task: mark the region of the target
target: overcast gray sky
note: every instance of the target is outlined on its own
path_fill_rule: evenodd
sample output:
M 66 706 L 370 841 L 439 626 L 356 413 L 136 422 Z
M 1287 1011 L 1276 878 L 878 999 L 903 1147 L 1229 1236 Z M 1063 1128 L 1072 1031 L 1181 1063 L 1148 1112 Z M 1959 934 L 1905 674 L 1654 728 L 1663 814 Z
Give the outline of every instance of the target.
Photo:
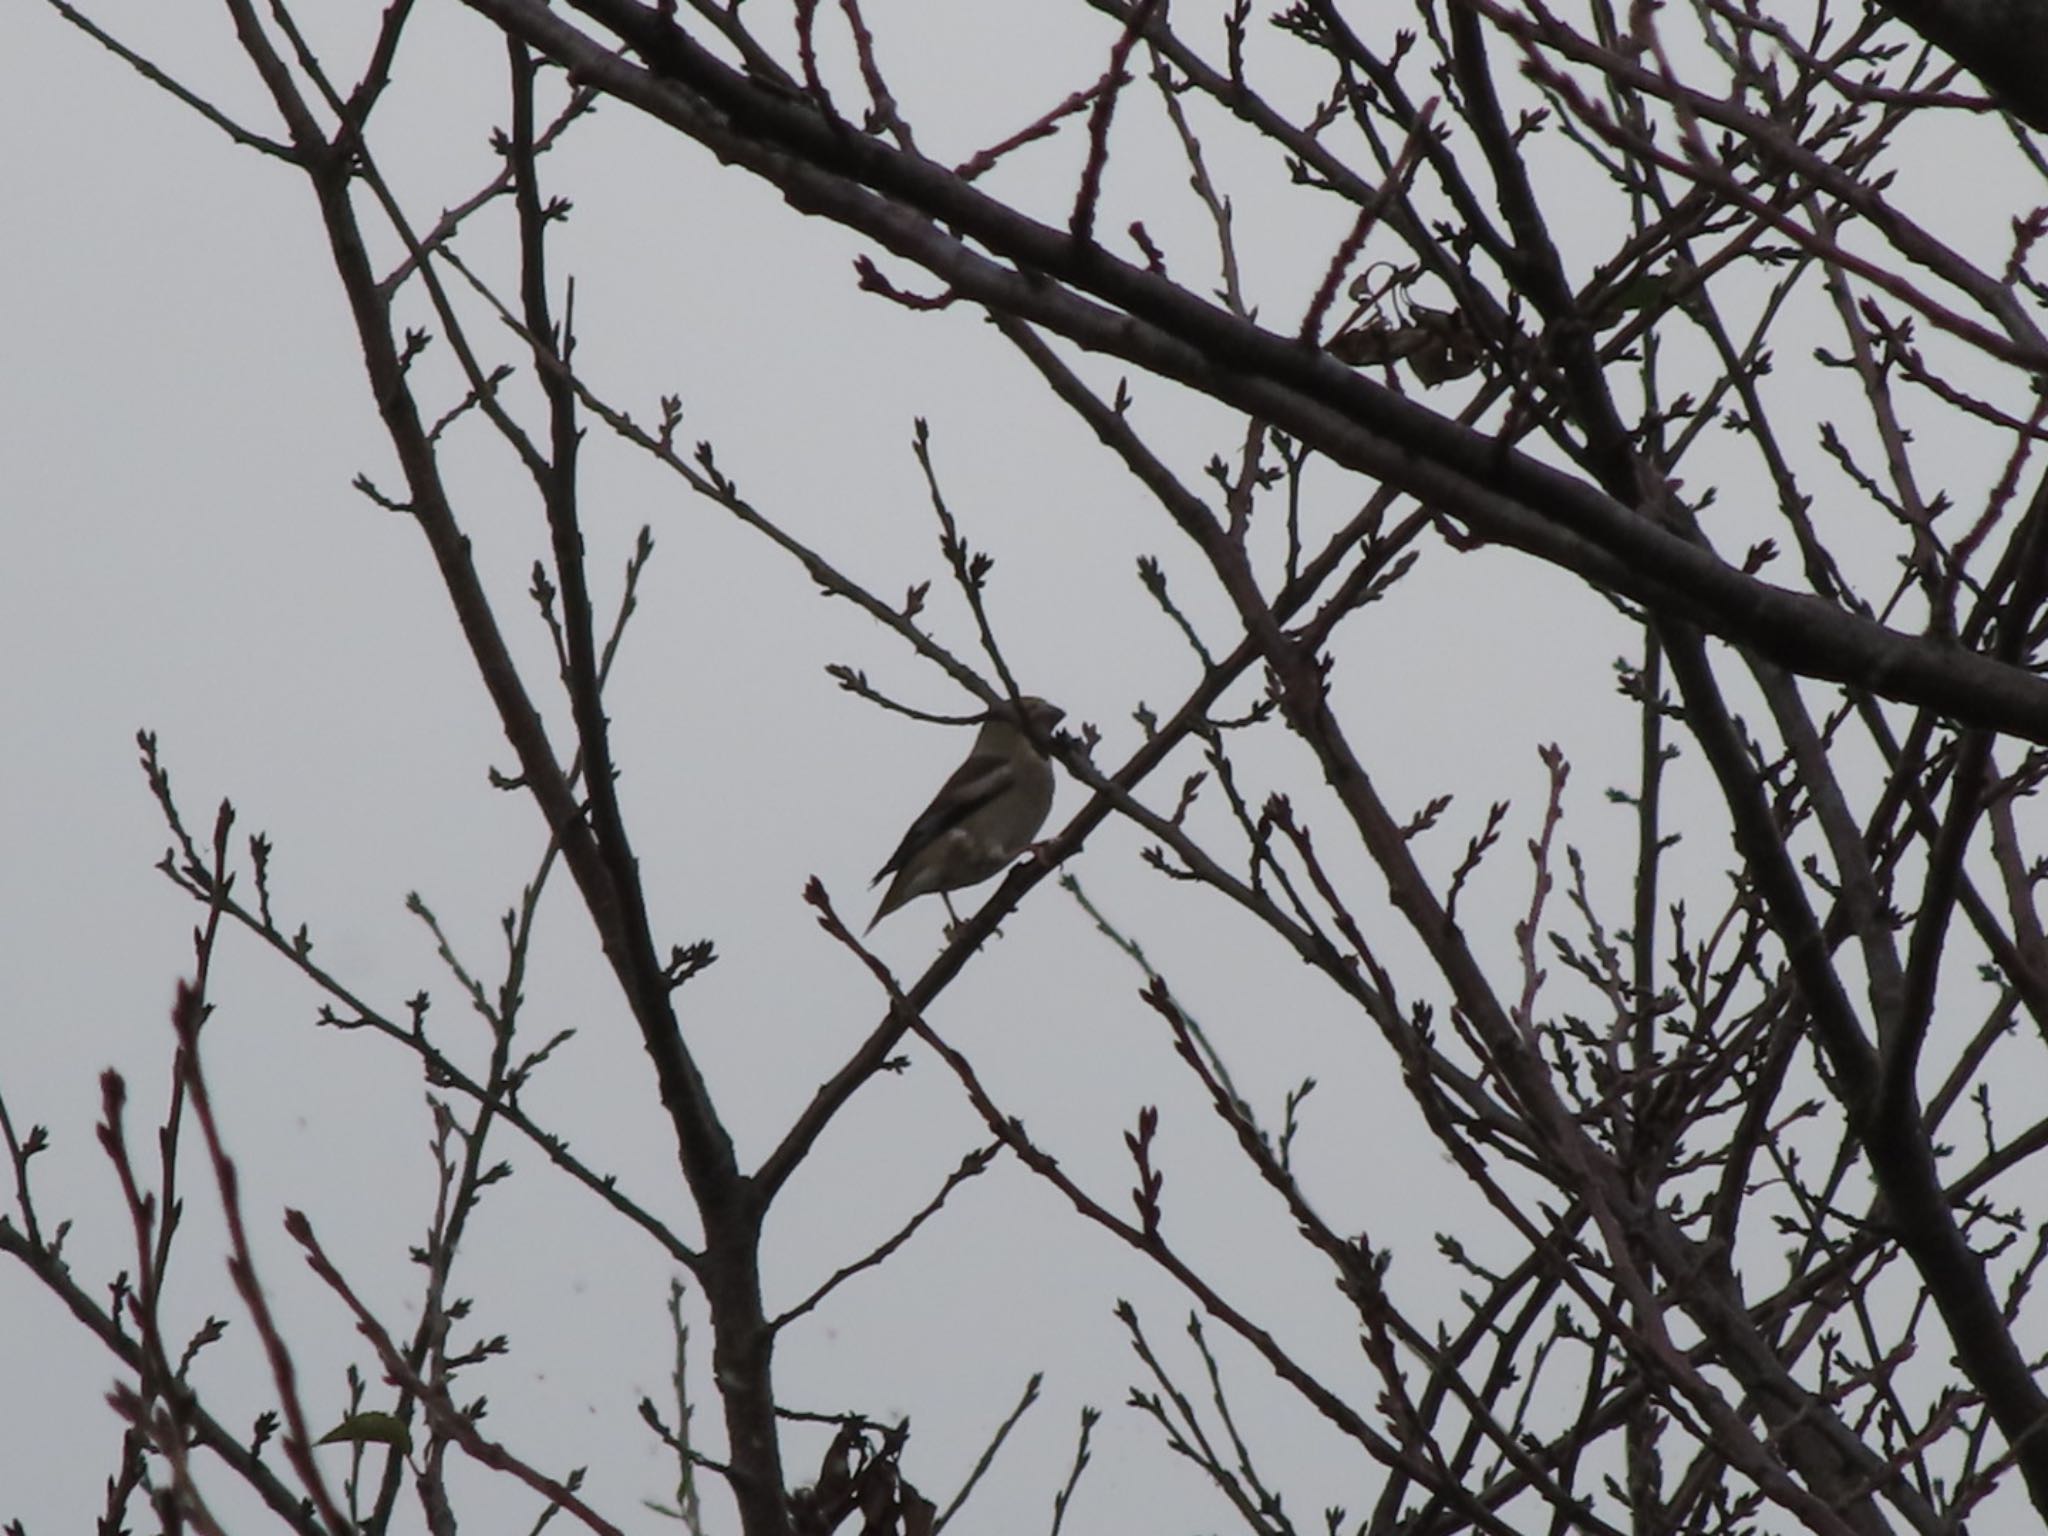
M 34 3 L 13 5 L 0 52 L 0 290 L 11 297 L 0 383 L 0 654 L 5 654 L 0 1085 L 17 1120 L 48 1124 L 54 1147 L 36 1166 L 45 1217 L 73 1218 L 71 1263 L 94 1286 L 132 1263 L 126 1220 L 93 1133 L 103 1067 L 127 1074 L 138 1144 L 166 1099 L 171 988 L 189 969 L 195 908 L 151 868 L 168 839 L 135 763 L 134 732 L 154 728 L 190 824 L 204 830 L 222 796 L 275 841 L 274 900 L 335 972 L 390 1011 L 427 988 L 442 1038 L 481 1059 L 486 1042 L 403 899 L 419 891 L 471 966 L 494 974 L 499 921 L 543 848 L 533 805 L 485 782 L 511 762 L 415 529 L 350 489 L 357 473 L 396 488 L 310 197 L 291 171 L 238 147 Z M 574 279 L 583 376 L 645 423 L 668 392 L 756 505 L 884 593 L 932 580 L 935 628 L 960 653 L 974 649 L 909 445 L 918 415 L 966 537 L 997 558 L 989 605 L 1024 686 L 1101 728 L 1108 763 L 1137 743 L 1136 705 L 1171 706 L 1196 675 L 1184 645 L 1138 590 L 1135 557 L 1159 551 L 1197 623 L 1226 610 L 1149 501 L 971 315 L 914 316 L 855 289 L 853 240 L 610 104 L 547 162 L 552 188 L 576 201 L 554 267 Z M 585 503 L 592 573 L 609 595 L 643 522 L 658 542 L 610 694 L 626 806 L 664 941 L 714 940 L 722 959 L 682 995 L 686 1027 L 753 1158 L 882 1012 L 871 980 L 818 931 L 799 891 L 813 873 L 864 922 L 867 879 L 966 745 L 839 693 L 822 669 L 846 662 L 907 701 L 959 714 L 969 702 L 850 605 L 822 600 L 796 565 L 594 428 Z M 1035 1368 L 1047 1394 L 980 1495 L 972 1530 L 1042 1529 L 1083 1403 L 1109 1408 L 1069 1531 L 1215 1529 L 1228 1513 L 1122 1399 L 1141 1374 L 1110 1311 L 1126 1295 L 1191 1383 L 1184 1300 L 1003 1160 L 878 1277 L 855 1281 L 785 1343 L 779 1382 L 791 1406 L 913 1416 L 912 1478 L 943 1501 Z M 1500 554 L 1445 560 L 1356 620 L 1337 672 L 1389 801 L 1412 812 L 1443 787 L 1461 798 L 1426 857 L 1447 872 L 1496 798 L 1516 806 L 1472 926 L 1521 908 L 1548 740 L 1585 764 L 1568 801 L 1575 843 L 1622 839 L 1627 813 L 1602 799 L 1634 720 L 1606 677 L 1632 632 L 1567 578 Z M 1142 1104 L 1162 1104 L 1169 1221 L 1229 1292 L 1371 1400 L 1348 1309 L 1238 1162 L 1137 996 L 1138 972 L 1048 883 L 946 997 L 936 1019 L 1047 1147 L 1118 1209 L 1130 1178 L 1121 1140 Z M 343 1364 L 371 1358 L 279 1234 L 284 1207 L 301 1206 L 374 1303 L 409 1323 L 432 1187 L 423 1088 L 407 1059 L 367 1037 L 314 1029 L 315 996 L 239 936 L 220 958 L 205 1057 L 315 1420 L 340 1416 Z M 1340 1226 L 1396 1248 L 1396 1294 L 1446 1296 L 1456 1283 L 1430 1236 L 1470 1208 L 1361 1021 L 1207 895 L 1157 877 L 1112 823 L 1072 867 L 1109 916 L 1145 945 L 1268 1117 L 1305 1076 L 1320 1080 L 1299 1150 Z M 495 1434 L 553 1472 L 588 1463 L 598 1507 L 631 1529 L 662 1529 L 636 1502 L 670 1496 L 673 1470 L 633 1412 L 643 1393 L 667 1406 L 666 1264 L 510 1140 L 518 1177 L 489 1197 L 456 1276 L 479 1334 L 509 1333 L 511 1356 L 471 1374 Z M 773 1225 L 769 1302 L 785 1306 L 896 1226 L 983 1135 L 949 1077 L 927 1060 L 864 1091 Z M 524 1101 L 653 1207 L 689 1227 L 650 1073 L 577 909 L 561 888 L 547 902 L 528 1028 L 578 1032 Z M 0 1464 L 0 1514 L 43 1536 L 89 1519 L 117 1446 L 112 1363 L 16 1268 L 0 1268 L 0 1383 Z M 1101 28 L 1047 25 L 1038 6 L 871 7 L 898 92 L 927 140 L 968 152 L 1033 118 L 1100 68 Z M 428 3 L 380 125 L 386 163 L 422 224 L 490 176 L 504 83 L 496 37 L 454 4 Z M 521 657 L 544 679 L 548 641 L 522 591 L 546 533 L 517 469 L 473 418 L 455 429 L 458 505 Z M 1219 1352 L 1259 1416 L 1260 1454 L 1307 1524 L 1326 1503 L 1366 1508 L 1380 1479 L 1229 1344 Z M 1298 313 L 1332 236 L 1270 160 L 1217 151 L 1252 252 L 1251 291 Z M 200 1373 L 230 1421 L 263 1407 L 268 1383 L 222 1275 L 216 1203 L 191 1162 L 174 1316 L 233 1321 Z M 91 13 L 228 109 L 272 121 L 219 13 L 108 0 Z M 1113 166 L 1119 192 L 1173 250 L 1205 251 L 1203 226 L 1154 112 L 1134 117 Z M 1188 479 L 1241 433 L 1221 412 L 1139 383 L 1135 413 L 1181 450 Z M 1068 143 L 1020 155 L 1000 190 L 1058 207 L 1077 165 Z M 940 909 L 923 901 L 876 931 L 879 952 L 912 975 L 939 943 Z M 303 12 L 335 60 L 359 56 L 366 7 L 331 0 Z M 1325 521 L 1346 515 L 1365 491 L 1323 467 L 1310 476 Z M 505 280 L 502 212 L 457 247 Z M 1278 747 L 1253 766 L 1310 802 L 1302 759 Z M 1711 880 L 1724 856 L 1716 833 L 1679 852 L 1680 872 Z M 443 347 L 421 362 L 448 404 L 459 394 Z M 477 320 L 492 360 L 522 361 L 514 338 Z M 1054 828 L 1082 802 L 1063 784 Z M 1371 911 L 1384 887 L 1353 869 Z

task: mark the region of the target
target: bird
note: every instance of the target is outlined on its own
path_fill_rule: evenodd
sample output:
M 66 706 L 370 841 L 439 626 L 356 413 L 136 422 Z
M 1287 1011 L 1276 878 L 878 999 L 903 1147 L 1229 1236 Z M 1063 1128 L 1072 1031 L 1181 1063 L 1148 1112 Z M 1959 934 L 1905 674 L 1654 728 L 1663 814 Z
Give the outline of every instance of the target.
M 980 883 L 999 872 L 1029 846 L 1049 813 L 1054 795 L 1054 773 L 1037 740 L 1047 740 L 1066 712 L 1042 698 L 1026 696 L 986 711 L 969 755 L 907 831 L 896 849 L 871 882 L 871 886 L 894 874 L 867 931 L 909 900 L 937 891 L 953 914 L 948 892 Z

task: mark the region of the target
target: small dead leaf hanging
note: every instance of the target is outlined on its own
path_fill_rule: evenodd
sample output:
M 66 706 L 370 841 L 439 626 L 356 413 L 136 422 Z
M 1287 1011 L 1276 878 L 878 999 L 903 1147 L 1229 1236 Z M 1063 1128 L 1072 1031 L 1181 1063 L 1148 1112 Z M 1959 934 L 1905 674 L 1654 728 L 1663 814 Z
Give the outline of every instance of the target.
M 1407 290 L 1423 275 L 1420 267 L 1394 268 L 1381 282 L 1370 282 L 1376 267 L 1351 285 L 1351 296 L 1360 302 L 1352 317 L 1324 345 L 1331 356 L 1352 367 L 1409 363 L 1417 379 L 1427 387 L 1468 376 L 1479 369 L 1484 353 L 1461 312 L 1435 309 L 1413 302 Z

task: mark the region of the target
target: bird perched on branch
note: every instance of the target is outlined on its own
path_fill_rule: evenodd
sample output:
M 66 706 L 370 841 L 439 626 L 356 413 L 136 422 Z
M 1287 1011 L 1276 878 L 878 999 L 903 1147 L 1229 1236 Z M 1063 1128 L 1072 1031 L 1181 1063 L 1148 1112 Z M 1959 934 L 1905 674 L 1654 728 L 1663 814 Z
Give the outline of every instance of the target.
M 1065 712 L 1041 698 L 1023 697 L 1021 723 L 1015 706 L 1005 703 L 987 712 L 968 756 L 912 825 L 871 884 L 895 874 L 869 927 L 917 896 L 938 891 L 953 914 L 948 892 L 977 884 L 998 873 L 1031 843 L 1050 810 L 1054 794 L 1053 767 L 1033 740 L 1048 740 Z

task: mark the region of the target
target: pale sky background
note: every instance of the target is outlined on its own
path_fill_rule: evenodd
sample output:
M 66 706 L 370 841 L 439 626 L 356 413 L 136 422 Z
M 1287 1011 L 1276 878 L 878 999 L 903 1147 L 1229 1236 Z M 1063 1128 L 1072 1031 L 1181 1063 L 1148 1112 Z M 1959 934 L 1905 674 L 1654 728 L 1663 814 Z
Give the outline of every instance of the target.
M 72 1219 L 72 1266 L 95 1289 L 133 1258 L 111 1173 L 92 1136 L 104 1066 L 127 1074 L 138 1147 L 167 1094 L 168 1005 L 199 911 L 151 869 L 167 838 L 135 764 L 134 731 L 156 729 L 188 822 L 203 832 L 223 794 L 274 841 L 274 901 L 331 968 L 390 1012 L 425 987 L 439 1035 L 481 1061 L 485 1042 L 403 898 L 420 891 L 472 967 L 494 973 L 499 919 L 540 855 L 537 812 L 484 780 L 511 763 L 415 529 L 349 489 L 357 472 L 397 487 L 309 195 L 293 171 L 236 146 L 30 0 L 18 0 L 0 45 L 0 287 L 11 299 L 0 379 L 0 655 L 5 653 L 0 1084 L 18 1124 L 47 1123 L 54 1146 L 35 1166 L 44 1220 Z M 1223 609 L 1157 509 L 968 313 L 916 317 L 855 290 L 851 239 L 610 104 L 545 163 L 576 215 L 553 247 L 556 279 L 574 274 L 584 377 L 645 423 L 670 391 L 756 505 L 885 594 L 929 578 L 940 636 L 966 656 L 973 630 L 945 578 L 910 432 L 926 416 L 945 490 L 970 542 L 998 559 L 989 603 L 1023 685 L 1101 727 L 1107 765 L 1135 745 L 1134 706 L 1172 707 L 1195 674 L 1185 647 L 1137 587 L 1134 558 L 1157 551 L 1198 623 Z M 625 799 L 662 943 L 712 938 L 722 958 L 679 997 L 685 1025 L 750 1162 L 881 1013 L 872 982 L 816 928 L 799 892 L 813 872 L 864 923 L 869 875 L 966 745 L 840 694 L 821 669 L 847 662 L 910 703 L 961 713 L 967 701 L 848 604 L 823 602 L 792 562 L 592 427 L 584 503 L 593 582 L 608 595 L 642 522 L 658 542 L 609 697 Z M 1110 1311 L 1128 1295 L 1191 1393 L 1202 1384 L 1175 1292 L 1003 1159 L 882 1272 L 854 1282 L 782 1343 L 778 1383 L 789 1406 L 913 1417 L 909 1476 L 943 1504 L 1034 1368 L 1046 1390 L 957 1530 L 1043 1530 L 1083 1403 L 1108 1408 L 1068 1531 L 1225 1529 L 1235 1517 L 1121 1400 L 1143 1375 Z M 1516 807 L 1470 919 L 1503 954 L 1544 789 L 1536 746 L 1556 739 L 1575 760 L 1568 839 L 1623 849 L 1629 812 L 1606 803 L 1635 727 L 1608 668 L 1635 638 L 1592 594 L 1517 557 L 1431 553 L 1422 576 L 1348 624 L 1337 677 L 1390 804 L 1412 813 L 1443 787 L 1460 797 L 1425 858 L 1447 872 L 1496 798 Z M 1122 1138 L 1142 1104 L 1162 1106 L 1167 1228 L 1241 1302 L 1367 1405 L 1375 1391 L 1332 1283 L 1242 1168 L 1135 992 L 1141 978 L 1047 883 L 934 1012 L 1011 1112 L 1116 1210 L 1129 1209 Z M 368 1298 L 408 1328 L 432 1186 L 423 1090 L 411 1061 L 369 1037 L 314 1030 L 315 996 L 254 943 L 230 935 L 219 958 L 205 1057 L 313 1420 L 340 1416 L 343 1365 L 371 1358 L 281 1238 L 282 1209 L 301 1206 Z M 1395 1247 L 1394 1292 L 1459 1318 L 1432 1236 L 1473 1209 L 1411 1111 L 1375 1033 L 1218 901 L 1146 870 L 1137 838 L 1111 824 L 1070 867 L 1165 972 L 1269 1121 L 1302 1077 L 1319 1079 L 1298 1152 L 1334 1224 Z M 628 1530 L 669 1529 L 637 1501 L 671 1496 L 673 1466 L 633 1412 L 643 1393 L 670 1409 L 662 1258 L 509 1138 L 518 1177 L 489 1195 L 455 1276 L 479 1334 L 509 1333 L 513 1352 L 464 1379 L 492 1402 L 485 1428 L 551 1472 L 590 1465 L 589 1496 Z M 773 1310 L 893 1230 L 983 1136 L 948 1075 L 920 1052 L 912 1072 L 867 1087 L 776 1211 L 768 1253 Z M 649 1070 L 565 886 L 547 904 L 526 1027 L 579 1032 L 523 1100 L 644 1200 L 691 1230 Z M 38 1536 L 85 1527 L 113 1462 L 112 1362 L 15 1267 L 0 1267 L 0 1383 L 0 1455 L 0 1511 Z M 962 154 L 1023 124 L 1100 71 L 1105 29 L 1043 24 L 1044 6 L 871 7 L 895 88 L 926 142 Z M 489 177 L 504 74 L 496 36 L 452 3 L 424 0 L 377 142 L 421 226 Z M 528 487 L 476 420 L 457 429 L 459 511 L 539 694 L 546 638 L 522 592 L 546 536 Z M 1212 1327 L 1264 1469 L 1305 1528 L 1332 1502 L 1363 1514 L 1382 1480 Z M 1327 257 L 1330 212 L 1290 191 L 1272 155 L 1216 144 L 1261 302 L 1297 315 Z M 221 1268 L 216 1201 L 190 1152 L 173 1318 L 232 1320 L 198 1378 L 225 1420 L 247 1422 L 269 1388 Z M 218 10 L 105 0 L 91 14 L 228 109 L 269 130 L 272 120 Z M 1151 108 L 1120 125 L 1111 192 L 1195 273 L 1214 249 Z M 1167 434 L 1188 480 L 1240 435 L 1224 414 L 1139 381 L 1135 416 Z M 1066 205 L 1078 156 L 1067 141 L 1019 156 L 1000 188 L 1040 209 Z M 942 911 L 926 901 L 877 930 L 878 950 L 911 977 L 937 945 Z M 340 73 L 353 78 L 368 8 L 333 0 L 302 12 Z M 1714 882 L 1724 854 L 1716 822 L 1679 853 L 1678 875 Z M 1276 733 L 1255 768 L 1311 805 L 1311 785 Z M 457 247 L 502 282 L 503 207 Z M 1365 492 L 1322 466 L 1310 476 L 1328 522 Z M 504 1484 L 470 1509 L 530 1519 L 531 1500 Z M 488 358 L 521 362 L 511 336 L 475 319 Z M 1386 921 L 1381 883 L 1351 868 L 1361 909 Z M 453 402 L 445 347 L 421 364 Z M 1168 805 L 1193 756 L 1149 787 Z M 1053 827 L 1084 800 L 1063 782 Z M 792 1476 L 817 1454 L 792 1433 Z M 1483 1255 L 1490 1217 L 1460 1228 Z M 700 1374 L 699 1425 L 719 1433 Z

